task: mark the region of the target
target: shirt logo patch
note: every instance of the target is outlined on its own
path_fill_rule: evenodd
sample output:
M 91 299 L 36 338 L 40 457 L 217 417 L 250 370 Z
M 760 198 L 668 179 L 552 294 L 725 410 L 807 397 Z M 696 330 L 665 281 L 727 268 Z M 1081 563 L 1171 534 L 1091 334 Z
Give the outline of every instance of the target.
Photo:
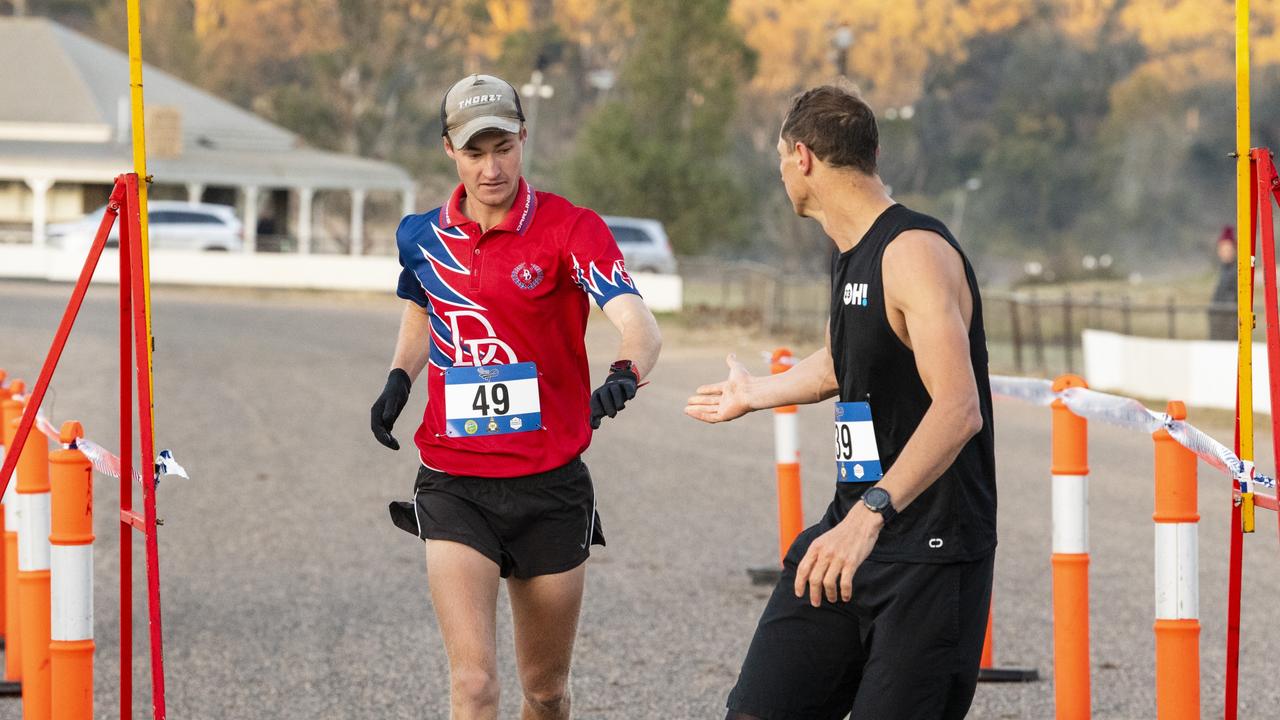
M 865 306 L 868 304 L 868 283 L 847 283 L 845 286 L 842 299 L 844 305 Z
M 520 288 L 526 290 L 531 290 L 537 287 L 543 280 L 545 275 L 543 270 L 539 265 L 532 263 L 526 263 L 522 262 L 513 269 L 511 276 L 514 283 Z

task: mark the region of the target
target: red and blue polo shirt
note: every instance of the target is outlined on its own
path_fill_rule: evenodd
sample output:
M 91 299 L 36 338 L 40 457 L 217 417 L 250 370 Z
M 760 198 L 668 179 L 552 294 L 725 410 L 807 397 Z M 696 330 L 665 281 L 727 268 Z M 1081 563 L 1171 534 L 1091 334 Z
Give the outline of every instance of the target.
M 602 307 L 619 295 L 638 294 L 610 230 L 597 214 L 550 193 L 535 191 L 521 178 L 512 208 L 502 222 L 485 233 L 460 210 L 466 189 L 459 184 L 446 205 L 428 212 L 404 217 L 396 233 L 401 271 L 397 294 L 427 309 L 430 323 L 427 406 L 415 439 L 424 466 L 455 475 L 490 477 L 517 477 L 556 468 L 579 456 L 589 445 L 592 432 L 589 423 L 590 378 L 584 341 L 590 299 Z M 448 437 L 445 425 L 445 373 L 447 369 L 531 362 L 536 364 L 542 417 L 540 430 L 469 437 Z

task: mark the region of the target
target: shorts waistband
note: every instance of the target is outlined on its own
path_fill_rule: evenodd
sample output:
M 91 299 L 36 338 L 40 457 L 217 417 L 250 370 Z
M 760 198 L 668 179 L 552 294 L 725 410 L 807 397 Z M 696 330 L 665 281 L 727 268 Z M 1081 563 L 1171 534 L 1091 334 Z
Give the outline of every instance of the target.
M 579 455 L 562 466 L 540 472 L 521 476 L 509 476 L 503 477 L 455 475 L 432 468 L 424 464 L 420 466 L 419 476 L 438 481 L 449 480 L 484 481 L 558 481 L 586 471 L 586 466 Z

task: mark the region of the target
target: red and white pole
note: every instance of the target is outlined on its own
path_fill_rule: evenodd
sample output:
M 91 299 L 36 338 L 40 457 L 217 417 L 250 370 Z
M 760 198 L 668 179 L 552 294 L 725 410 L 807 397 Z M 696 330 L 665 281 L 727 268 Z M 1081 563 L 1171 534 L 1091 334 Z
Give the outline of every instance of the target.
M 50 719 L 51 681 L 49 659 L 50 627 L 50 516 L 49 455 L 48 442 L 42 433 L 36 431 L 30 435 L 19 456 L 16 500 L 18 528 L 18 599 L 21 624 L 21 648 L 23 720 L 46 720 Z M 10 422 L 10 428 L 16 436 L 21 419 L 17 417 Z
M 797 406 L 791 405 L 774 408 L 775 451 L 779 520 L 779 564 L 783 561 L 789 548 L 804 527 L 800 469 L 799 436 Z M 773 352 L 771 360 L 771 374 L 778 374 L 786 371 L 794 365 L 794 357 L 788 348 L 778 348 Z
M 0 497 L 0 642 L 5 638 L 4 620 L 7 608 L 5 592 L 5 578 L 3 570 L 3 539 L 5 524 L 3 497 Z M 5 414 L 2 404 L 10 399 L 10 389 L 4 386 L 4 382 L 7 378 L 7 372 L 0 368 L 0 465 L 2 465 L 5 452 L 5 439 L 4 425 Z
M 52 497 L 51 530 L 51 633 L 50 656 L 53 693 L 52 720 L 93 720 L 93 555 L 92 466 L 82 452 L 71 448 L 72 444 L 84 435 L 79 422 L 66 422 L 61 429 L 63 448 L 50 454 Z
M 1197 457 L 1172 438 L 1166 430 L 1161 429 L 1152 434 L 1155 444 L 1155 581 L 1156 700 L 1158 720 L 1197 720 L 1200 716 L 1198 589 L 1198 554 Z M 1186 420 L 1186 410 L 1183 402 L 1168 402 L 1167 413 L 1172 420 Z
M 4 673 L 7 682 L 19 682 L 22 676 L 21 655 L 22 650 L 20 612 L 18 597 L 18 529 L 16 488 L 17 482 L 10 482 L 3 495 L 4 515 L 4 585 L 6 612 L 4 617 L 6 642 Z M 10 386 L 11 398 L 0 403 L 0 418 L 3 422 L 0 432 L 4 435 L 6 449 L 11 448 L 16 432 L 14 423 L 19 422 L 25 404 L 19 398 L 25 391 L 25 383 L 16 379 Z
M 1054 664 L 1056 716 L 1059 720 L 1087 720 L 1091 715 L 1091 694 L 1089 652 L 1089 639 L 1088 456 L 1087 421 L 1073 413 L 1060 398 L 1052 402 L 1052 573 Z M 1082 377 L 1065 375 L 1054 380 L 1053 391 L 1060 392 L 1072 387 L 1088 387 Z

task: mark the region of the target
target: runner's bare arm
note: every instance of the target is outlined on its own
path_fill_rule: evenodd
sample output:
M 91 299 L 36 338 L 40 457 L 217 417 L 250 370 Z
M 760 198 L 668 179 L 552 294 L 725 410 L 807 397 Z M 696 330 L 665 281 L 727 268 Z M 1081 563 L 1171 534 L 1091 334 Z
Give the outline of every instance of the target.
M 882 265 L 887 305 L 892 313 L 900 313 L 905 325 L 907 344 L 913 349 L 919 374 L 931 398 L 931 405 L 894 464 L 879 485 L 890 493 L 896 510 L 901 511 L 932 484 L 951 465 L 965 444 L 983 428 L 978 391 L 970 355 L 968 314 L 972 304 L 961 257 L 945 240 L 933 233 L 920 231 L 903 234 L 886 249 Z
M 726 360 L 730 370 L 728 380 L 699 387 L 687 402 L 685 413 L 695 419 L 710 423 L 730 421 L 751 411 L 788 405 L 816 403 L 836 395 L 838 391 L 830 348 L 829 325 L 826 345 L 799 362 L 785 373 L 759 377 L 751 375 L 732 353 Z
M 895 509 L 900 512 L 923 492 L 950 466 L 967 441 L 983 428 L 978 393 L 970 356 L 965 308 L 972 305 L 960 256 L 939 235 L 915 231 L 902 234 L 885 250 L 882 267 L 886 304 L 892 324 L 906 332 L 905 342 L 913 349 L 919 373 L 931 399 L 930 407 L 891 469 L 877 485 L 889 492 Z M 829 602 L 851 600 L 853 574 L 874 548 L 883 522 L 882 516 L 858 502 L 838 525 L 814 540 L 797 568 L 794 591 L 798 597 L 808 593 L 812 606 L 819 606 L 824 595 Z
M 647 378 L 655 367 L 662 345 L 662 338 L 656 321 L 648 307 L 640 296 L 632 294 L 622 294 L 605 303 L 603 312 L 622 336 L 616 359 L 623 360 L 631 360 L 637 368 L 640 378 Z
M 392 364 L 392 368 L 401 368 L 408 374 L 411 380 L 416 380 L 428 361 L 431 340 L 428 310 L 412 301 L 406 301 L 400 325 Z

